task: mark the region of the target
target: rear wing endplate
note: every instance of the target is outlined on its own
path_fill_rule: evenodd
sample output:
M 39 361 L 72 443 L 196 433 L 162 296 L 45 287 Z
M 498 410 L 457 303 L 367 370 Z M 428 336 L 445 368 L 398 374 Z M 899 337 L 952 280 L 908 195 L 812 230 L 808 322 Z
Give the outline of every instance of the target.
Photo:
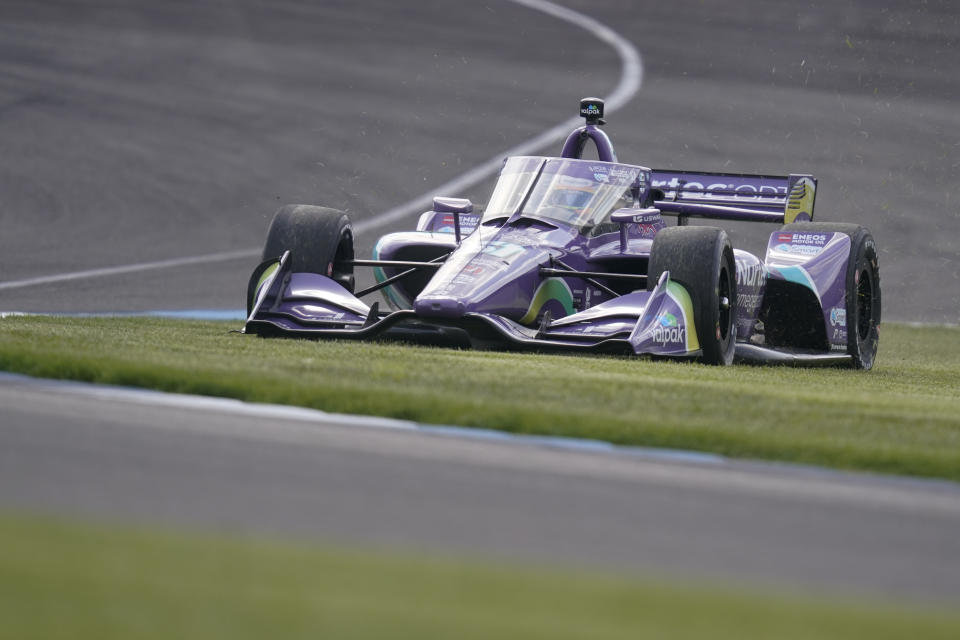
M 817 180 L 811 174 L 791 174 L 787 176 L 778 176 L 662 170 L 652 170 L 651 175 L 653 205 L 663 213 L 685 217 L 698 217 L 780 223 L 813 220 Z

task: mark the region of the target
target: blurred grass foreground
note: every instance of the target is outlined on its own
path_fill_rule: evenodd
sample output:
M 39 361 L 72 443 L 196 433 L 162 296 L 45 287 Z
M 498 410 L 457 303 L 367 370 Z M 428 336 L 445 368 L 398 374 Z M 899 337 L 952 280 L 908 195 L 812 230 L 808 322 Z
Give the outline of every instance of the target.
M 246 538 L 105 527 L 9 514 L 0 517 L 0 637 L 15 639 L 126 640 L 184 638 L 239 640 L 246 638 L 620 638 L 819 638 L 918 638 L 960 638 L 960 617 L 954 612 L 879 602 L 856 601 L 717 586 L 693 586 L 644 578 L 440 558 L 314 546 Z

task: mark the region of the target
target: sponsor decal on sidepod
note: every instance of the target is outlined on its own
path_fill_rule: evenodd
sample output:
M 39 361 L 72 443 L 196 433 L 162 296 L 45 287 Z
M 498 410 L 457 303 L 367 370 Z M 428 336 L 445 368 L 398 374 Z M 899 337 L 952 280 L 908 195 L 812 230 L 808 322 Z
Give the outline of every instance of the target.
M 805 256 L 814 256 L 819 254 L 823 249 L 827 243 L 829 235 L 820 233 L 813 233 L 779 232 L 777 236 L 778 245 L 773 249 L 781 253 Z
M 825 245 L 827 241 L 827 234 L 805 233 L 792 233 L 790 242 L 793 244 L 816 245 L 821 246 Z
M 776 251 L 780 253 L 807 256 L 816 256 L 823 250 L 823 246 L 795 244 L 780 244 L 773 248 Z
M 830 320 L 831 326 L 837 326 L 846 327 L 846 308 L 836 307 L 831 309 L 830 316 Z
M 737 262 L 736 276 L 737 284 L 742 286 L 753 287 L 761 286 L 766 278 L 766 268 L 762 263 L 756 262 Z

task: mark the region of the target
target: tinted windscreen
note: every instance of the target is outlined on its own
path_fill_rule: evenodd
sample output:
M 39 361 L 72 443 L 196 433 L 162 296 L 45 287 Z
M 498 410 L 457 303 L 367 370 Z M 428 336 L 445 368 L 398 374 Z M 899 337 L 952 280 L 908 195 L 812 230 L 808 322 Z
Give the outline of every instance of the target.
M 494 191 L 485 209 L 482 221 L 486 221 L 503 217 L 510 217 L 516 213 L 523 199 L 544 162 L 544 158 L 534 157 L 513 157 L 508 159 L 501 171 L 500 176 Z
M 515 157 L 508 160 L 503 169 L 495 191 L 484 213 L 483 221 L 513 216 L 522 205 L 522 216 L 562 223 L 581 229 L 596 226 L 617 209 L 635 205 L 642 199 L 649 177 L 649 171 L 643 168 L 595 161 L 555 158 Z

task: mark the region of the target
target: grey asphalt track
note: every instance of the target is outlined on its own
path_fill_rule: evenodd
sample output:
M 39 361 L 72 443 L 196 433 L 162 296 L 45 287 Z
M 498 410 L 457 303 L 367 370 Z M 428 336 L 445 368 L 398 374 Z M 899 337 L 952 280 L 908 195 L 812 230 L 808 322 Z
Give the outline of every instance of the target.
M 4 0 L 0 13 L 0 283 L 40 276 L 260 247 L 271 215 L 281 203 L 304 202 L 344 208 L 361 221 L 415 196 L 571 116 L 581 95 L 609 93 L 617 80 L 619 61 L 610 47 L 569 24 L 503 0 L 481 3 L 434 0 L 339 2 L 124 2 Z M 821 178 L 817 209 L 820 219 L 856 221 L 871 227 L 880 246 L 886 320 L 960 322 L 960 263 L 957 258 L 960 215 L 958 82 L 960 14 L 950 2 L 744 2 L 720 6 L 685 0 L 665 4 L 582 0 L 567 3 L 603 21 L 634 42 L 642 54 L 647 75 L 641 93 L 607 126 L 622 159 L 652 166 L 747 172 L 812 172 Z M 89 311 L 241 307 L 252 257 L 207 265 L 0 290 L 0 310 Z M 735 239 L 744 247 L 761 252 L 770 226 L 738 227 Z M 484 203 L 490 182 L 461 193 Z M 379 232 L 360 238 L 360 253 L 368 252 Z M 408 228 L 412 220 L 380 230 Z
M 94 386 L 0 377 L 0 506 L 81 517 L 376 547 L 462 554 L 472 557 L 608 569 L 645 575 L 866 596 L 893 597 L 940 604 L 960 599 L 960 485 L 747 463 L 701 464 L 638 456 L 558 450 L 543 446 L 435 435 L 388 427 L 361 427 L 351 417 L 323 419 L 261 409 L 248 411 L 239 403 L 98 388 Z
M 307 202 L 347 209 L 359 221 L 369 219 L 571 116 L 581 95 L 606 95 L 620 75 L 615 52 L 575 27 L 505 1 L 197 2 L 2 0 L 0 15 L 0 282 L 259 247 L 273 211 L 284 202 Z M 334 426 L 310 446 L 225 435 L 217 428 L 237 423 L 237 417 L 94 401 L 0 387 L 0 506 L 389 544 L 404 544 L 702 576 L 934 598 L 958 598 L 956 488 L 944 489 L 949 510 L 923 508 L 941 489 L 850 477 L 810 478 L 799 472 L 780 472 L 788 485 L 821 487 L 787 495 L 758 492 L 777 472 L 715 470 L 482 445 L 398 433 L 357 436 Z M 643 56 L 646 77 L 641 92 L 607 127 L 622 160 L 658 167 L 819 175 L 818 218 L 861 222 L 872 229 L 881 249 L 885 320 L 959 322 L 960 276 L 957 256 L 960 148 L 958 13 L 949 3 L 841 2 L 625 3 L 608 0 L 572 0 L 564 4 L 593 15 L 633 41 Z M 72 312 L 241 307 L 252 256 L 200 266 L 159 269 L 0 290 L 0 310 Z M 830 496 L 832 482 L 874 495 L 915 495 L 917 506 Z M 737 241 L 759 252 L 769 228 L 736 227 Z M 460 193 L 484 203 L 491 182 Z M 360 238 L 360 253 L 368 252 L 376 235 Z

